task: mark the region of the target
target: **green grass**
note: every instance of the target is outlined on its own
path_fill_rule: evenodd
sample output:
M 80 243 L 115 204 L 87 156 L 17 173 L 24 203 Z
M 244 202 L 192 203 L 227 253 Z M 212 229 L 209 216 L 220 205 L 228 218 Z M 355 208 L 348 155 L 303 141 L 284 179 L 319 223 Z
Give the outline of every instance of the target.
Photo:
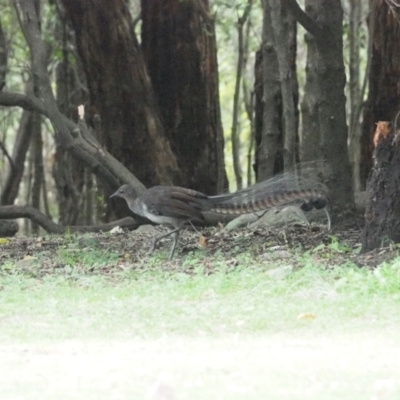
M 0 368 L 2 399 L 36 399 L 102 399 L 149 398 L 146 394 L 157 382 L 166 383 L 175 390 L 177 399 L 337 399 L 367 399 L 374 398 L 397 399 L 400 395 L 400 387 L 396 377 L 400 368 L 398 339 L 400 335 L 400 257 L 371 271 L 351 264 L 326 268 L 321 261 L 316 265 L 312 254 L 295 256 L 302 266 L 282 279 L 273 279 L 267 274 L 270 269 L 290 265 L 290 259 L 269 263 L 257 261 L 246 253 L 228 261 L 217 255 L 211 260 L 190 255 L 175 272 L 167 270 L 170 265 L 160 256 L 145 261 L 136 269 L 115 267 L 114 273 L 102 275 L 96 269 L 117 261 L 114 255 L 89 252 L 68 254 L 60 250 L 59 256 L 64 267 L 54 273 L 39 278 L 8 265 L 0 267 L 0 355 L 9 367 Z
M 262 265 L 248 267 L 240 265 L 233 267 L 216 266 L 212 274 L 206 275 L 201 264 L 195 265 L 191 274 L 180 272 L 175 273 L 157 270 L 158 262 L 141 271 L 132 271 L 110 278 L 99 275 L 71 274 L 67 267 L 65 274 L 48 276 L 39 280 L 18 275 L 7 275 L 0 278 L 0 315 L 8 322 L 0 332 L 0 338 L 28 340 L 75 337 L 77 326 L 85 326 L 78 334 L 82 337 L 102 337 L 109 335 L 130 335 L 133 330 L 137 336 L 148 337 L 171 333 L 191 335 L 201 332 L 214 335 L 236 332 L 246 332 L 250 333 L 290 331 L 304 328 L 304 321 L 296 319 L 301 313 L 313 313 L 317 318 L 312 322 L 315 329 L 328 329 L 333 322 L 338 325 L 355 322 L 354 317 L 361 323 L 378 314 L 380 324 L 400 322 L 400 314 L 395 311 L 400 302 L 400 259 L 372 271 L 348 266 L 325 269 L 308 265 L 292 273 L 284 279 L 272 279 L 267 274 L 268 268 Z M 42 330 L 30 325 L 39 319 L 50 328 Z

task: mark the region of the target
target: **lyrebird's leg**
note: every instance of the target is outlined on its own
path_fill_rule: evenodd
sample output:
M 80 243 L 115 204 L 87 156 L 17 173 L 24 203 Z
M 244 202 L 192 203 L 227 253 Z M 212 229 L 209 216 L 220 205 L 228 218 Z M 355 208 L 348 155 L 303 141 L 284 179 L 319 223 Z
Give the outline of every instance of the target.
M 174 237 L 174 239 L 171 250 L 169 255 L 169 259 L 167 260 L 171 261 L 173 257 L 176 247 L 179 238 L 180 232 L 180 230 L 179 229 L 175 229 L 172 233 L 172 234 Z
M 173 253 L 174 253 L 177 242 L 179 235 L 180 228 L 176 228 L 164 234 L 157 236 L 155 236 L 152 240 L 152 246 L 150 252 L 151 254 L 155 249 L 156 245 L 161 239 L 170 235 L 174 235 L 174 240 L 172 250 L 170 254 L 169 260 L 172 259 Z

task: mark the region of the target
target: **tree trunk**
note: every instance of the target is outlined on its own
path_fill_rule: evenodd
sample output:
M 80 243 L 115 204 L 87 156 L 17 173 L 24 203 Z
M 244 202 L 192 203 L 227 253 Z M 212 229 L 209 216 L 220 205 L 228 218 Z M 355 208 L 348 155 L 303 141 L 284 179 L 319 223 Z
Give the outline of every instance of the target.
M 52 172 L 57 190 L 57 196 L 59 212 L 59 220 L 62 225 L 67 226 L 76 225 L 80 217 L 82 210 L 82 199 L 85 194 L 84 187 L 84 181 L 85 169 L 83 164 L 80 160 L 76 160 L 66 149 L 57 144 L 56 147 Z M 58 15 L 59 21 L 57 25 L 58 29 L 55 34 L 59 41 L 62 52 L 62 59 L 58 64 L 55 71 L 56 79 L 56 99 L 59 111 L 75 122 L 78 122 L 77 106 L 84 103 L 85 95 L 83 84 L 87 83 L 80 77 L 84 74 L 80 69 L 80 63 L 70 63 L 73 56 L 71 49 L 72 42 L 71 38 L 72 34 L 63 15 Z
M 223 154 L 223 134 L 220 116 L 215 31 L 214 21 L 209 14 L 208 0 L 154 0 L 150 1 L 142 0 L 142 49 L 164 124 L 165 132 L 178 159 L 178 164 L 183 176 L 182 185 L 210 194 L 222 191 L 227 185 Z
M 1 193 L 0 204 L 3 205 L 9 205 L 13 204 L 18 195 L 19 188 L 23 175 L 25 167 L 25 161 L 30 142 L 30 139 L 32 131 L 32 127 L 33 113 L 29 111 L 24 110 L 20 119 L 12 155 L 12 163 L 9 175 L 8 175 Z
M 263 27 L 262 42 L 261 63 L 260 63 L 262 74 L 255 74 L 262 79 L 262 84 L 255 87 L 258 94 L 257 87 L 262 91 L 257 96 L 258 103 L 262 106 L 256 106 L 256 119 L 260 120 L 259 113 L 262 112 L 262 124 L 256 123 L 256 157 L 255 164 L 257 181 L 261 181 L 272 177 L 275 173 L 283 170 L 283 130 L 281 118 L 282 108 L 282 103 L 279 80 L 279 71 L 275 43 L 273 35 L 272 24 L 269 4 L 268 0 L 264 0 L 263 15 Z M 262 130 L 257 129 L 261 126 Z
M 316 72 L 313 66 L 314 60 L 316 59 L 318 52 L 315 38 L 309 33 L 305 33 L 305 41 L 307 44 L 306 69 L 305 79 L 306 79 L 303 98 L 301 104 L 302 123 L 300 145 L 300 158 L 302 162 L 309 162 L 321 159 L 321 141 L 318 118 L 317 79 Z
M 147 185 L 182 183 L 176 159 L 167 140 L 153 92 L 136 36 L 132 28 L 133 23 L 126 1 L 112 0 L 83 0 L 79 2 L 62 0 L 68 18 L 75 32 L 78 52 L 83 64 L 90 93 L 90 103 L 101 120 L 101 134 L 108 151 L 133 172 L 140 181 Z
M 376 146 L 374 153 L 374 166 L 371 174 L 367 182 L 366 223 L 361 236 L 362 242 L 362 251 L 365 252 L 394 243 L 400 243 L 400 216 L 399 212 L 400 208 L 400 139 L 400 130 L 397 131 L 397 137 L 395 137 L 389 123 L 385 122 L 378 122 L 373 141 Z
M 350 102 L 349 135 L 349 153 L 353 174 L 353 181 L 355 193 L 361 191 L 360 176 L 360 147 L 361 129 L 360 118 L 362 103 L 362 95 L 360 83 L 360 53 L 361 31 L 362 0 L 350 0 L 349 31 L 349 80 L 349 98 Z
M 243 188 L 243 179 L 241 163 L 241 151 L 240 128 L 239 119 L 241 94 L 240 94 L 242 79 L 245 63 L 245 58 L 248 55 L 244 53 L 245 49 L 244 38 L 244 26 L 248 17 L 248 15 L 251 9 L 251 2 L 249 2 L 245 8 L 242 16 L 238 18 L 236 26 L 238 34 L 237 52 L 238 50 L 237 60 L 236 75 L 234 93 L 233 97 L 232 116 L 231 136 L 232 152 L 233 166 L 235 177 L 237 191 Z
M 32 123 L 31 144 L 31 148 L 33 164 L 33 178 L 31 192 L 31 200 L 30 204 L 39 211 L 40 209 L 40 199 L 41 197 L 44 179 L 43 149 L 42 131 L 41 126 L 41 117 L 39 113 L 34 113 L 32 117 Z M 35 221 L 31 221 L 32 231 L 33 234 L 39 234 L 39 225 Z
M 0 22 L 0 91 L 3 89 L 6 84 L 7 62 L 7 53 L 6 40 L 2 26 L 1 21 Z
M 321 150 L 325 182 L 329 190 L 334 216 L 345 215 L 347 210 L 353 211 L 355 207 L 350 163 L 349 163 L 347 142 L 348 136 L 346 117 L 346 101 L 344 90 L 346 79 L 343 58 L 343 41 L 342 34 L 343 12 L 340 0 L 306 0 L 305 4 L 306 14 L 302 11 L 295 0 L 285 0 L 290 7 L 292 13 L 303 26 L 314 36 L 316 47 L 315 58 L 309 61 L 308 67 L 313 69 L 315 73 L 315 83 L 309 88 L 315 91 L 313 95 L 316 100 L 316 106 L 318 110 L 318 120 L 321 142 Z
M 282 111 L 284 131 L 284 151 L 283 155 L 284 161 L 284 168 L 288 171 L 294 169 L 296 158 L 296 151 L 297 125 L 295 107 L 292 90 L 292 68 L 289 50 L 288 41 L 290 30 L 289 24 L 285 24 L 282 16 L 283 8 L 280 0 L 268 0 L 270 4 L 272 28 L 275 40 L 279 72 L 280 87 L 282 96 L 283 111 Z
M 282 124 L 283 112 L 282 98 L 278 62 L 272 24 L 269 0 L 264 0 L 263 27 L 263 40 L 262 51 L 257 53 L 255 69 L 255 132 L 256 146 L 255 169 L 257 181 L 268 179 L 275 174 L 283 171 L 284 128 Z M 285 35 L 287 41 L 286 45 L 289 50 L 290 82 L 294 105 L 295 125 L 295 139 L 297 143 L 298 111 L 298 86 L 296 74 L 296 22 L 283 6 L 281 12 L 281 18 L 283 22 Z M 298 159 L 297 145 L 295 147 L 295 159 Z
M 369 74 L 369 89 L 367 101 L 364 110 L 361 143 L 361 160 L 360 164 L 361 176 L 361 184 L 364 185 L 372 167 L 373 139 L 377 121 L 393 121 L 400 108 L 400 26 L 399 21 L 400 13 L 398 8 L 389 9 L 389 7 L 385 1 L 371 0 L 371 9 L 375 11 L 370 16 L 369 30 L 372 37 L 372 53 L 371 64 Z

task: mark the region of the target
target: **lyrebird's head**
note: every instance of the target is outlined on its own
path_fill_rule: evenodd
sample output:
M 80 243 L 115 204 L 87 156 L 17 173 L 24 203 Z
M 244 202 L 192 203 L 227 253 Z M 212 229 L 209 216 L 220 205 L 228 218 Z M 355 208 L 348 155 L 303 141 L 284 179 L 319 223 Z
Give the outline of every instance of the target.
M 129 202 L 135 200 L 138 196 L 138 192 L 131 186 L 127 184 L 126 184 L 122 186 L 115 192 L 115 193 L 110 196 L 110 198 L 119 197 L 125 199 L 129 205 Z

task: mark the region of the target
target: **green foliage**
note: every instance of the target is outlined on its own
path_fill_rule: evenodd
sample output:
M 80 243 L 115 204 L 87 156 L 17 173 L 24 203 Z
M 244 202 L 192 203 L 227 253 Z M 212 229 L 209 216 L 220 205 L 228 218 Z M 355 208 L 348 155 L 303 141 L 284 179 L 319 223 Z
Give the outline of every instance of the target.
M 97 268 L 109 265 L 114 265 L 118 259 L 118 255 L 113 253 L 104 252 L 97 249 L 86 249 L 83 251 L 79 249 L 60 248 L 58 252 L 59 258 L 61 263 L 65 264 L 65 269 L 73 270 L 75 267 L 83 265 L 87 268 Z

